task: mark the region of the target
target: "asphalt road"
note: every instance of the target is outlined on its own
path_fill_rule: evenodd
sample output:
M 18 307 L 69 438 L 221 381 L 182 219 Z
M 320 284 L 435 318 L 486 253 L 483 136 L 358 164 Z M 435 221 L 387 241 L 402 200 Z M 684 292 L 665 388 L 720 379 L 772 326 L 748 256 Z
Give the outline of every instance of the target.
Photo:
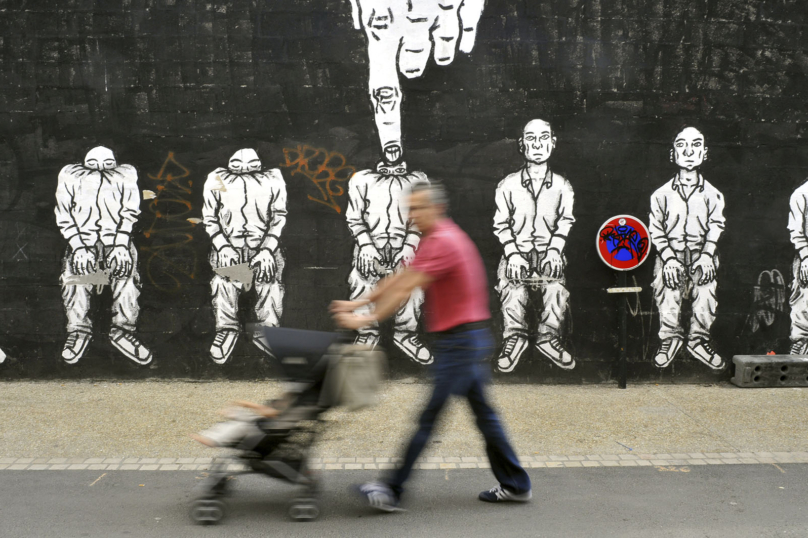
M 808 464 L 735 465 L 653 468 L 531 469 L 535 495 L 532 504 L 491 505 L 476 500 L 476 493 L 495 484 L 489 470 L 416 471 L 405 499 L 407 512 L 389 514 L 375 513 L 349 493 L 349 485 L 374 478 L 374 471 L 339 471 L 323 473 L 322 514 L 317 522 L 295 523 L 286 518 L 286 504 L 296 491 L 290 486 L 256 475 L 240 476 L 233 481 L 233 494 L 227 498 L 228 515 L 220 526 L 202 527 L 191 524 L 187 510 L 202 473 L 159 471 L 0 471 L 0 534 L 1 538 L 58 537 L 168 537 L 363 536 L 442 536 L 619 537 L 623 538 L 690 537 L 808 537 Z

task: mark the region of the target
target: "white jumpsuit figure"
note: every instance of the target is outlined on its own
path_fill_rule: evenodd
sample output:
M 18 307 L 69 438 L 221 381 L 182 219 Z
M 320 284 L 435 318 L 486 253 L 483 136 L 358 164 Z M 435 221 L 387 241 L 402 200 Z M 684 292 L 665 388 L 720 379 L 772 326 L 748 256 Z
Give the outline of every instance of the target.
M 498 184 L 495 195 L 496 208 L 493 231 L 505 249 L 497 271 L 497 286 L 503 318 L 503 347 L 497 361 L 498 370 L 509 373 L 514 369 L 528 345 L 529 329 L 526 317 L 528 305 L 534 300 L 540 312 L 536 349 L 544 356 L 563 369 L 574 369 L 575 361 L 560 343 L 560 329 L 568 307 L 569 293 L 565 286 L 563 253 L 568 235 L 575 220 L 573 214 L 574 194 L 570 183 L 560 175 L 551 171 L 547 162 L 556 142 L 550 124 L 542 120 L 533 120 L 527 124 L 520 139 L 520 147 L 527 164 L 518 172 L 509 175 Z M 531 291 L 537 294 L 531 298 Z
M 112 293 L 111 343 L 128 358 L 139 364 L 148 364 L 152 359 L 152 354 L 134 335 L 139 312 L 140 277 L 137 271 L 137 252 L 130 235 L 140 213 L 140 196 L 136 169 L 129 165 L 118 165 L 112 151 L 100 146 L 88 151 L 83 164 L 68 165 L 61 170 L 58 179 L 55 213 L 58 227 L 69 244 L 64 256 L 62 267 L 62 296 L 67 318 L 67 339 L 61 356 L 68 364 L 76 363 L 83 355 L 92 337 L 92 322 L 89 316 L 94 283 L 89 283 L 97 273 L 107 272 Z
M 808 181 L 795 190 L 790 199 L 790 210 L 788 224 L 791 239 L 796 251 L 795 259 L 793 265 L 793 280 L 790 300 L 791 312 L 791 333 L 790 337 L 792 344 L 790 353 L 796 355 L 808 355 L 808 193 Z
M 382 168 L 382 173 L 367 170 L 358 172 L 348 181 L 349 204 L 345 214 L 348 226 L 355 240 L 352 271 L 349 276 L 351 291 L 350 299 L 355 300 L 371 291 L 382 277 L 396 270 L 413 259 L 420 240 L 420 234 L 408 219 L 407 197 L 413 183 L 427 182 L 426 175 L 420 172 L 396 174 Z M 394 318 L 394 344 L 411 359 L 422 364 L 432 363 L 432 355 L 416 334 L 423 294 L 422 289 L 416 289 Z M 360 330 L 356 342 L 365 345 L 375 346 L 379 340 L 378 324 Z M 361 309 L 356 312 L 367 312 Z
M 716 317 L 716 272 L 718 265 L 716 246 L 725 226 L 723 195 L 702 176 L 698 170 L 707 155 L 703 134 L 690 126 L 677 135 L 670 157 L 680 168 L 678 174 L 656 191 L 651 198 L 651 212 L 649 216 L 649 232 L 657 253 L 652 286 L 660 317 L 660 347 L 654 360 L 656 366 L 665 367 L 673 360 L 681 347 L 685 336 L 680 319 L 683 299 L 690 298 L 692 314 L 686 348 L 691 355 L 713 369 L 724 368 L 724 361 L 710 346 L 710 329 Z
M 251 275 L 256 294 L 255 311 L 257 329 L 253 335 L 252 342 L 267 355 L 273 355 L 259 327 L 274 327 L 279 325 L 284 294 L 282 279 L 284 259 L 279 247 L 280 236 L 286 221 L 287 210 L 286 205 L 287 197 L 285 183 L 279 169 L 261 170 L 261 162 L 254 149 L 241 149 L 232 156 L 227 168 L 218 168 L 209 174 L 204 186 L 203 222 L 212 242 L 210 262 L 214 269 L 248 263 L 255 275 Z M 234 349 L 240 330 L 238 318 L 238 298 L 245 284 L 216 274 L 211 281 L 213 311 L 215 319 L 216 336 L 210 350 L 211 358 L 218 364 L 225 363 Z

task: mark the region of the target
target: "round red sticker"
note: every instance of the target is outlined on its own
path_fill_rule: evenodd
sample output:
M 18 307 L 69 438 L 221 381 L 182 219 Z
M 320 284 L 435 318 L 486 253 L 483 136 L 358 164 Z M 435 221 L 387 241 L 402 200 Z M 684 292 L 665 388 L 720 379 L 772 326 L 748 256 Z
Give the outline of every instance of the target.
M 628 215 L 619 215 L 609 219 L 599 229 L 596 241 L 597 252 L 604 263 L 615 270 L 626 271 L 639 267 L 648 257 L 650 250 L 650 242 L 648 228 L 638 219 Z

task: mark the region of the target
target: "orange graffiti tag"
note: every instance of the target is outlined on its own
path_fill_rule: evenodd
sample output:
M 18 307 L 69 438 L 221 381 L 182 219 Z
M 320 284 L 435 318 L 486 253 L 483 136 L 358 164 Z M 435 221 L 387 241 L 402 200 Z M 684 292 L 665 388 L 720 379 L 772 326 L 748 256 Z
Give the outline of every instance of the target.
M 308 194 L 308 199 L 325 205 L 334 209 L 337 213 L 341 213 L 342 209 L 334 197 L 344 196 L 345 191 L 341 183 L 348 180 L 355 173 L 355 168 L 347 164 L 347 160 L 342 154 L 324 149 L 311 147 L 307 145 L 298 145 L 297 148 L 287 148 L 283 150 L 285 162 L 281 166 L 293 169 L 291 173 L 292 177 L 298 174 L 305 176 L 313 182 L 319 191 L 320 197 L 314 197 Z
M 170 152 L 157 175 L 148 174 L 149 178 L 160 183 L 155 187 L 156 193 L 148 207 L 149 211 L 154 215 L 151 225 L 144 233 L 145 238 L 152 239 L 152 245 L 139 247 L 143 252 L 149 254 L 146 264 L 146 274 L 153 285 L 163 291 L 178 291 L 182 286 L 182 277 L 195 278 L 197 262 L 196 250 L 192 247 L 194 223 L 188 221 L 193 206 L 186 197 L 192 193 L 193 182 L 187 178 L 191 175 L 191 171 L 175 160 L 174 152 Z

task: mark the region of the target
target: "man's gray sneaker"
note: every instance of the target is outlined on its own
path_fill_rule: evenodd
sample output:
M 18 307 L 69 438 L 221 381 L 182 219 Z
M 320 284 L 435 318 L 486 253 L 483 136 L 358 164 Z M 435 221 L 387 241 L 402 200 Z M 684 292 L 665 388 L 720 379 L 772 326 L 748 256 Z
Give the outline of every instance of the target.
M 141 365 L 148 365 L 152 360 L 152 352 L 132 333 L 122 329 L 113 328 L 110 332 L 110 341 L 114 347 L 120 351 L 125 356 L 131 360 Z
M 69 364 L 75 364 L 84 354 L 92 338 L 92 334 L 78 331 L 69 333 L 61 355 L 64 361 Z
M 482 501 L 494 503 L 499 502 L 527 502 L 531 500 L 532 496 L 532 490 L 519 494 L 507 490 L 498 485 L 491 489 L 480 493 L 478 497 Z
M 399 506 L 399 500 L 389 486 L 380 482 L 370 482 L 358 486 L 356 489 L 362 496 L 366 498 L 370 507 L 386 512 L 404 511 Z
M 398 332 L 394 334 L 394 344 L 411 359 L 420 364 L 427 365 L 433 363 L 433 357 L 431 353 L 421 341 L 417 334 L 408 332 Z

